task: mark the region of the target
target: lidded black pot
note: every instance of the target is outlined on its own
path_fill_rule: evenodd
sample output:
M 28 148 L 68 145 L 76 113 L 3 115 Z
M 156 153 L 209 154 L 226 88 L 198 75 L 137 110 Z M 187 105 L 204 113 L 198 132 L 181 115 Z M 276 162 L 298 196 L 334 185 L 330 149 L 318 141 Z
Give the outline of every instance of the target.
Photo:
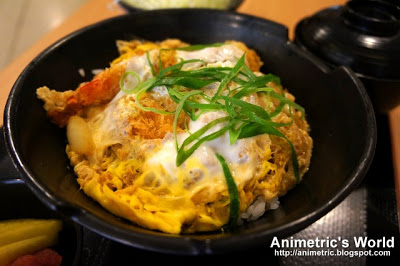
M 400 0 L 353 0 L 348 2 L 343 6 L 336 6 L 322 10 L 310 17 L 305 18 L 297 24 L 295 31 L 295 44 L 317 56 L 331 66 L 346 65 L 355 71 L 364 84 L 375 106 L 376 111 L 384 113 L 400 104 Z

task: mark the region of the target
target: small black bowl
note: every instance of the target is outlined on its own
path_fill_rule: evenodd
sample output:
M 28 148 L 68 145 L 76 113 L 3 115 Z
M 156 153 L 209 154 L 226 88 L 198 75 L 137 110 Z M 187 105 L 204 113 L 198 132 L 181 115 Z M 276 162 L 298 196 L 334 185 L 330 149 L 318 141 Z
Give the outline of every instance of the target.
M 287 237 L 311 224 L 335 207 L 361 182 L 367 171 L 373 157 L 376 141 L 376 127 L 373 107 L 361 82 L 348 67 L 339 67 L 332 70 L 315 57 L 299 48 L 288 40 L 288 30 L 283 26 L 273 22 L 242 14 L 205 9 L 171 9 L 135 13 L 110 19 L 85 28 L 66 37 L 54 44 L 36 57 L 20 76 L 13 87 L 8 100 L 4 117 L 6 142 L 8 150 L 18 171 L 37 196 L 50 207 L 68 215 L 82 225 L 106 237 L 130 246 L 167 253 L 192 255 L 230 252 L 267 244 L 274 237 Z M 134 36 L 154 41 L 177 37 L 191 44 L 220 42 L 226 40 L 239 40 L 256 50 L 265 63 L 262 72 L 275 74 L 281 78 L 283 86 L 296 96 L 296 101 L 305 108 L 314 144 L 310 168 L 300 184 L 280 199 L 281 205 L 277 210 L 269 211 L 257 221 L 247 223 L 231 232 L 214 232 L 176 236 L 142 228 L 113 215 L 83 193 L 76 181 L 76 177 L 65 153 L 66 133 L 48 120 L 41 101 L 36 98 L 36 88 L 46 85 L 52 89 L 63 90 L 72 89 L 91 77 L 82 78 L 77 71 L 81 68 L 88 70 L 106 67 L 118 54 L 114 41 L 120 39 L 129 40 Z
M 15 219 L 61 219 L 63 223 L 63 227 L 59 235 L 59 240 L 57 246 L 50 247 L 62 256 L 62 265 L 69 266 L 74 265 L 72 266 L 78 265 L 81 250 L 82 240 L 82 228 L 68 218 L 54 212 L 47 208 L 20 179 L 0 179 L 0 221 L 4 220 Z

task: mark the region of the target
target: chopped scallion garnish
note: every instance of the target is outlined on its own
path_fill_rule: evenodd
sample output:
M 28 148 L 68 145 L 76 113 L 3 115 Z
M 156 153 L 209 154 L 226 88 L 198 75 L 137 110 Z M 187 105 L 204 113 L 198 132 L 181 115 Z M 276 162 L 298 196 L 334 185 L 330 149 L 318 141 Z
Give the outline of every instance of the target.
M 136 86 L 133 88 L 131 88 L 127 89 L 125 85 L 130 82 L 126 81 L 127 77 L 131 75 L 134 76 L 137 81 L 137 85 L 139 85 L 141 82 L 141 80 L 139 76 L 136 72 L 130 71 L 126 71 L 122 76 L 120 80 L 120 88 L 124 93 L 129 94 L 133 92 L 133 90 L 138 86 Z
M 222 167 L 226 182 L 228 189 L 230 201 L 230 211 L 229 215 L 228 228 L 232 228 L 236 226 L 239 215 L 240 207 L 240 203 L 238 189 L 234 179 L 229 169 L 229 167 L 224 158 L 220 155 L 216 153 L 217 154 L 215 154 L 220 163 Z
M 179 147 L 177 137 L 176 138 L 177 132 L 177 124 L 179 116 L 183 108 L 185 101 L 190 97 L 194 95 L 202 93 L 203 92 L 199 91 L 195 90 L 197 91 L 192 91 L 188 93 L 180 99 L 180 101 L 176 109 L 173 124 L 173 133 L 175 137 L 175 140 L 176 150 L 179 150 Z
M 157 74 L 150 59 L 149 53 L 146 53 L 147 58 L 153 77 L 142 82 L 138 74 L 131 71 L 125 73 L 122 77 L 120 83 L 121 90 L 128 94 L 134 94 L 137 106 L 143 110 L 165 115 L 174 115 L 173 130 L 177 152 L 176 165 L 180 166 L 189 158 L 202 143 L 216 139 L 228 131 L 231 145 L 239 139 L 247 138 L 263 134 L 273 135 L 284 139 L 289 145 L 292 155 L 292 165 L 296 180 L 300 182 L 299 168 L 297 157 L 293 143 L 277 128 L 290 126 L 293 122 L 292 113 L 292 108 L 296 109 L 304 116 L 304 108 L 285 97 L 285 94 L 280 85 L 280 79 L 272 74 L 262 75 L 255 75 L 245 63 L 245 53 L 233 67 L 206 67 L 206 63 L 199 59 L 183 60 L 176 64 L 166 68 L 162 68 L 161 57 L 159 61 L 160 67 Z M 197 120 L 202 113 L 221 110 L 226 112 L 227 116 L 213 120 L 195 132 L 191 132 L 179 147 L 177 134 L 178 120 L 183 110 L 192 120 Z M 157 86 L 164 86 L 167 90 L 170 97 L 177 105 L 176 110 L 172 112 L 144 106 L 140 102 L 140 96 Z M 272 97 L 280 103 L 272 111 L 242 99 L 253 93 L 258 94 L 265 94 L 269 102 Z M 290 106 L 289 110 L 292 120 L 288 123 L 279 123 L 271 120 L 283 111 L 286 105 Z M 199 50 L 209 47 L 217 47 L 223 45 L 218 43 L 209 45 L 196 45 L 175 49 L 177 50 L 192 51 Z M 238 208 L 238 196 L 232 196 L 230 191 L 231 204 L 231 214 L 237 216 L 230 216 L 230 224 L 238 217 L 234 208 Z M 217 154 L 223 168 L 226 179 L 233 179 L 225 160 Z M 186 64 L 202 62 L 205 66 L 195 70 L 182 70 Z M 134 82 L 125 81 L 133 75 L 137 80 L 137 85 L 131 89 L 126 87 Z M 219 129 L 208 134 L 206 132 L 219 124 Z M 230 89 L 230 82 L 237 83 L 236 87 Z M 169 49 L 160 49 L 160 53 Z M 210 92 L 211 87 L 218 87 Z M 183 124 L 187 127 L 186 119 Z M 211 83 L 216 85 L 210 87 Z
M 186 46 L 187 47 L 176 48 L 176 50 L 191 51 L 201 50 L 206 48 L 213 47 L 219 47 L 225 44 L 223 43 L 216 43 L 212 44 L 201 44 Z

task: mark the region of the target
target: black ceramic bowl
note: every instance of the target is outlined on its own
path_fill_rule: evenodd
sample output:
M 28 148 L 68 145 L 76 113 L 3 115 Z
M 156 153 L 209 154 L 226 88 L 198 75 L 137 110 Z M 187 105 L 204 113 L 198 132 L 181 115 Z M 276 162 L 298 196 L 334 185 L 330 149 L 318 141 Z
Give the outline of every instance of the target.
M 61 265 L 69 266 L 74 265 L 78 265 L 82 241 L 82 232 L 81 227 L 67 218 L 53 212 L 44 205 L 21 180 L 16 179 L 8 180 L 0 179 L 0 221 L 12 219 L 26 219 L 30 218 L 35 219 L 61 219 L 63 222 L 63 228 L 59 235 L 59 240 L 57 246 L 50 247 L 63 257 Z
M 55 43 L 32 61 L 19 77 L 12 90 L 5 111 L 5 134 L 8 149 L 18 170 L 26 182 L 39 198 L 52 208 L 70 216 L 79 223 L 104 236 L 131 246 L 168 253 L 185 254 L 221 253 L 266 244 L 274 236 L 283 237 L 288 236 L 308 226 L 336 206 L 360 183 L 368 168 L 374 153 L 376 138 L 376 128 L 373 109 L 364 88 L 352 71 L 345 67 L 340 67 L 332 71 L 318 60 L 297 47 L 287 39 L 287 29 L 281 25 L 265 20 L 249 16 L 213 10 L 160 10 L 127 15 L 107 20 L 80 30 Z M 78 73 L 78 69 L 83 68 L 88 72 L 92 69 L 105 67 L 118 55 L 114 40 L 123 39 L 128 40 L 135 36 L 151 40 L 162 40 L 166 38 L 179 38 L 190 43 L 211 43 L 233 39 L 242 41 L 258 52 L 265 63 L 262 69 L 264 73 L 272 73 L 280 77 L 284 86 L 294 94 L 298 103 L 305 107 L 314 143 L 313 155 L 309 172 L 304 177 L 304 181 L 280 200 L 280 209 L 268 212 L 258 220 L 239 227 L 232 232 L 215 232 L 177 236 L 144 229 L 113 215 L 104 209 L 80 190 L 65 153 L 66 137 L 65 131 L 50 123 L 43 109 L 43 103 L 36 99 L 35 92 L 37 87 L 45 85 L 60 90 L 72 89 L 90 77 L 82 78 Z

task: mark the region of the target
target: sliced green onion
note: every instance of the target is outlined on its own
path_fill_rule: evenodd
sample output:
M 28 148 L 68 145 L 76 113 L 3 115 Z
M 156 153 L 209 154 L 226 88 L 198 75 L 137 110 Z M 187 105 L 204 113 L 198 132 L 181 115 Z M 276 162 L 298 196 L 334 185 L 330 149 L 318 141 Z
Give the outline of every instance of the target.
M 208 111 L 223 110 L 226 108 L 223 105 L 219 104 L 211 104 L 203 103 L 205 104 L 194 102 L 189 102 L 189 100 L 186 104 L 188 107 L 195 108 Z
M 157 76 L 159 78 L 160 78 L 164 76 L 169 72 L 173 72 L 179 70 L 186 64 L 198 62 L 203 62 L 204 64 L 204 61 L 199 59 L 192 59 L 190 60 L 183 61 L 179 63 L 178 63 L 167 68 L 161 69 Z
M 226 76 L 222 79 L 217 91 L 214 97 L 215 99 L 215 97 L 220 95 L 226 86 L 240 71 L 242 67 L 245 63 L 245 54 L 243 54 L 236 64 Z
M 155 85 L 157 86 L 164 85 L 177 85 L 192 89 L 199 89 L 204 87 L 216 81 L 212 79 L 202 79 L 190 77 L 167 77 L 161 79 L 157 81 Z
M 182 110 L 186 100 L 190 97 L 194 95 L 202 93 L 202 91 L 191 91 L 181 98 L 181 99 L 176 109 L 173 124 L 173 133 L 175 140 L 176 149 L 178 152 L 179 148 L 179 147 L 177 139 L 177 122 L 180 114 Z
M 175 48 L 175 50 L 192 51 L 200 50 L 211 47 L 219 47 L 225 44 L 223 43 L 215 43 L 213 44 L 205 44 L 207 45 L 200 44 L 187 46 L 185 47 Z
M 244 64 L 242 69 L 243 69 L 244 74 L 251 80 L 256 79 L 257 77 L 250 69 L 246 64 Z
M 188 159 L 192 153 L 203 143 L 217 138 L 225 133 L 234 123 L 231 121 L 221 129 L 215 132 L 200 138 L 206 131 L 218 124 L 229 120 L 229 117 L 223 117 L 212 121 L 208 124 L 204 126 L 199 130 L 193 133 L 187 138 L 186 138 L 177 152 L 176 165 L 179 166 Z M 187 149 L 185 148 L 195 140 L 199 140 Z
M 303 107 L 281 95 L 277 93 L 276 93 L 274 89 L 269 87 L 264 87 L 260 88 L 250 88 L 244 89 L 239 92 L 232 97 L 236 98 L 240 98 L 246 95 L 256 92 L 264 92 L 280 101 L 282 103 L 287 104 L 301 112 L 301 117 L 304 117 L 305 113 L 305 111 Z M 273 113 L 273 116 L 271 113 L 271 117 L 275 116 L 278 113 L 283 109 L 283 106 L 279 106 L 275 109 L 278 109 L 277 113 Z
M 285 105 L 285 103 L 281 102 L 280 103 L 277 107 L 276 107 L 274 111 L 270 113 L 270 116 L 273 117 L 279 114 L 283 109 Z
M 240 135 L 241 131 L 246 124 L 246 123 L 242 121 L 239 121 L 229 129 L 230 144 L 232 145 L 233 144 L 236 142 Z
M 264 119 L 269 121 L 271 120 L 269 114 L 261 107 L 257 105 L 252 104 L 241 100 L 230 97 L 224 96 L 217 96 L 214 98 L 218 99 L 222 99 L 226 102 L 229 102 L 241 107 L 242 107 L 243 110 L 248 110 L 258 115 Z
M 134 97 L 136 105 L 141 109 L 145 111 L 153 112 L 159 114 L 167 115 L 171 115 L 175 113 L 174 112 L 170 112 L 154 108 L 150 107 L 146 107 L 141 104 L 140 102 L 140 98 L 143 93 L 152 88 L 156 80 L 157 80 L 156 77 L 153 77 L 138 85 L 135 91 L 136 91 L 136 95 Z
M 154 67 L 150 59 L 149 52 L 148 50 L 146 53 L 146 57 L 149 65 L 151 69 L 152 75 L 155 76 L 156 74 Z
M 261 86 L 263 87 L 248 87 L 244 88 L 238 92 L 234 95 L 233 96 L 234 98 L 239 99 L 250 94 L 255 93 L 262 92 L 269 93 L 275 91 L 272 87 L 267 87 Z
M 285 103 L 301 112 L 301 117 L 305 118 L 304 117 L 305 115 L 305 111 L 304 108 L 292 101 L 288 99 L 283 96 L 278 94 L 275 92 L 271 92 L 271 96 L 284 103 Z
M 291 141 L 281 132 L 272 126 L 268 126 L 255 123 L 249 123 L 243 127 L 238 138 L 238 139 L 251 137 L 254 136 L 262 134 L 266 134 L 273 135 L 280 137 L 286 140 L 290 147 L 292 156 L 292 163 L 295 176 L 297 182 L 301 181 L 300 180 L 299 170 L 299 166 L 296 153 L 293 145 Z
M 133 93 L 135 89 L 138 85 L 133 88 L 125 88 L 125 79 L 128 77 L 126 76 L 133 75 L 137 80 L 139 85 L 141 81 L 140 78 L 140 77 L 137 73 L 132 71 L 128 71 L 123 74 L 120 80 L 120 88 L 124 93 L 129 94 Z
M 228 228 L 233 228 L 237 225 L 237 221 L 239 216 L 240 206 L 239 192 L 234 179 L 224 158 L 220 155 L 216 153 L 217 154 L 215 154 L 220 163 L 222 167 L 226 182 L 228 189 L 230 201 L 230 210 L 229 215 Z

